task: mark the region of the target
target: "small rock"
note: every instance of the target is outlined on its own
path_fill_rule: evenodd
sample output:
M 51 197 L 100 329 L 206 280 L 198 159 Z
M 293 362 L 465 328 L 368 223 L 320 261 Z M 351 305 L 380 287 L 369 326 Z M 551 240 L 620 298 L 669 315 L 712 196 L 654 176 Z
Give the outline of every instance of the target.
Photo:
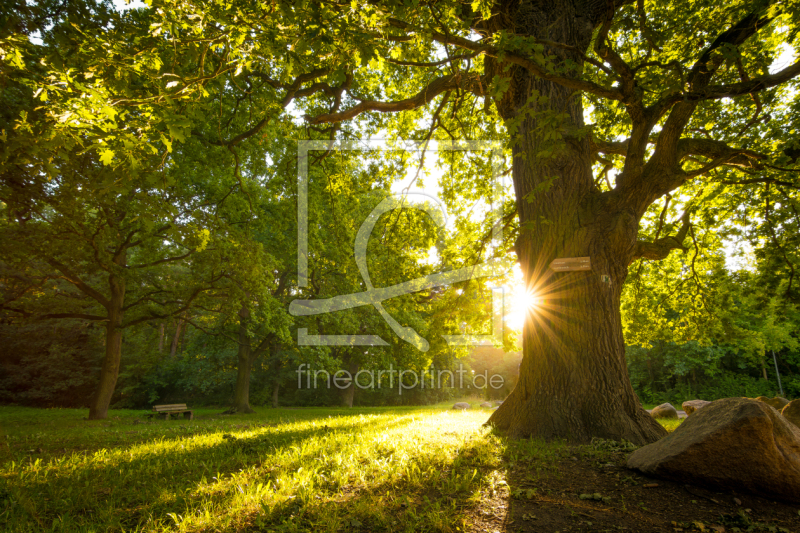
M 796 426 L 800 428 L 800 399 L 795 399 L 790 402 L 782 408 L 781 413 L 786 420 L 792 423 Z
M 734 503 L 739 506 L 742 505 L 742 501 L 738 498 L 735 497 L 734 499 Z
M 485 402 L 480 404 L 480 407 L 487 408 L 492 408 L 493 406 L 494 405 L 490 402 Z
M 712 402 L 698 399 L 687 401 L 682 403 L 682 409 L 687 413 L 685 414 L 690 415 L 697 410 L 711 403 Z
M 658 406 L 654 408 L 651 412 L 651 416 L 655 418 L 679 419 L 678 413 L 674 406 L 669 403 L 665 403 Z
M 640 448 L 631 455 L 627 463 L 628 467 L 649 475 L 729 490 L 746 491 L 760 495 L 791 502 L 800 502 L 800 429 L 791 424 L 772 408 L 763 402 L 741 398 L 727 398 L 712 402 L 689 417 L 674 431 L 657 442 Z
M 470 408 L 470 404 L 465 402 L 458 402 L 453 405 L 453 409 L 458 409 L 465 410 Z
M 760 396 L 755 399 L 767 404 L 780 412 L 790 401 L 782 397 L 778 397 L 770 398 L 764 396 Z
M 611 500 L 611 497 L 605 497 L 598 493 L 594 493 L 592 494 L 580 494 L 578 499 L 585 500 L 589 500 L 602 501 L 606 503 Z

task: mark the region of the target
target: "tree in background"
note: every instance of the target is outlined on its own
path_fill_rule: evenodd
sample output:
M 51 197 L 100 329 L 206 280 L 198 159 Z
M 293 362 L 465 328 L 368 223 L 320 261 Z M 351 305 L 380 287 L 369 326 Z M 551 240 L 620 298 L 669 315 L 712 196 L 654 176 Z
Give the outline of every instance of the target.
M 780 392 L 774 370 L 773 351 L 778 355 L 786 395 L 797 395 L 793 376 L 799 368 L 796 361 L 798 315 L 793 277 L 794 251 L 785 245 L 795 238 L 796 222 L 792 212 L 794 200 L 787 190 L 796 188 L 788 182 L 780 185 L 755 180 L 731 191 L 721 183 L 706 192 L 699 186 L 692 195 L 709 194 L 708 199 L 700 205 L 692 196 L 682 201 L 668 198 L 660 211 L 651 212 L 643 225 L 647 232 L 653 233 L 668 220 L 678 218 L 683 210 L 692 210 L 703 225 L 695 225 L 687 236 L 691 240 L 683 254 L 673 255 L 660 262 L 641 261 L 634 264 L 623 294 L 623 315 L 629 362 L 637 389 L 648 402 L 682 401 L 692 396 L 714 399 L 718 397 L 773 395 Z M 774 210 L 775 197 L 767 192 L 782 189 L 780 198 L 786 205 L 779 216 Z M 736 257 L 731 249 L 733 241 L 751 252 Z M 726 254 L 732 264 L 726 266 Z

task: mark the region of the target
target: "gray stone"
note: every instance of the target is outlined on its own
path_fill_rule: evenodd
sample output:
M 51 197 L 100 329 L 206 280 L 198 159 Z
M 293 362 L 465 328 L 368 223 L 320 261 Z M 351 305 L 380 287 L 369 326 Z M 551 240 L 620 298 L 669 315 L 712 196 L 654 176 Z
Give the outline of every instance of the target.
M 800 502 L 800 428 L 795 427 L 765 403 L 745 398 L 727 398 L 712 402 L 688 418 L 670 434 L 657 442 L 640 448 L 630 456 L 627 465 L 648 475 L 727 490 L 740 490 L 790 502 Z
M 654 418 L 660 418 L 677 419 L 679 418 L 678 413 L 674 406 L 668 403 L 666 403 L 658 406 L 651 410 L 651 416 Z
M 682 407 L 686 414 L 690 415 L 697 410 L 711 403 L 711 402 L 703 400 L 698 399 L 694 400 L 687 401 L 682 403 Z
M 493 403 L 491 402 L 485 402 L 480 404 L 480 407 L 486 408 L 490 408 L 493 407 Z
M 465 402 L 458 402 L 454 404 L 453 409 L 458 409 L 465 410 L 470 408 L 470 404 Z

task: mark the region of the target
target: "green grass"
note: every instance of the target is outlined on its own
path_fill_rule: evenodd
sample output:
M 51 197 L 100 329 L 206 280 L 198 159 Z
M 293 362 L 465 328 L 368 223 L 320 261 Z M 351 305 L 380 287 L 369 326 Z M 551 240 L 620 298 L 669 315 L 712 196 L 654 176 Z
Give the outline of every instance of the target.
M 657 419 L 658 422 L 670 432 L 674 431 L 685 419 Z
M 564 446 L 533 441 L 506 442 L 483 426 L 489 410 L 452 411 L 450 402 L 431 408 L 304 409 L 258 409 L 254 415 L 222 416 L 219 409 L 195 411 L 195 421 L 145 421 L 142 411 L 112 411 L 108 421 L 85 421 L 86 410 L 0 407 L 0 424 L 7 438 L 0 449 L 0 530 L 7 531 L 303 531 L 372 530 L 462 532 L 480 502 L 505 486 L 506 469 L 515 462 L 539 457 L 546 475 L 547 466 Z

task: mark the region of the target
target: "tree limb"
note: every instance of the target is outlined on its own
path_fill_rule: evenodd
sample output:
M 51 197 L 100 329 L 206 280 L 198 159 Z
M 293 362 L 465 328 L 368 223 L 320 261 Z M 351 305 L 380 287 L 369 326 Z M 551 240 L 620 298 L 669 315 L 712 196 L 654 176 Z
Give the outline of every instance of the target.
M 107 308 L 110 306 L 110 301 L 98 291 L 87 284 L 71 271 L 71 269 L 62 263 L 52 258 L 45 257 L 44 260 L 53 267 L 63 274 L 63 278 L 67 281 L 102 305 Z
M 385 102 L 366 100 L 349 109 L 339 112 L 323 114 L 312 117 L 306 116 L 307 120 L 312 124 L 339 122 L 351 119 L 366 111 L 395 112 L 416 109 L 426 105 L 442 93 L 459 88 L 483 96 L 487 85 L 478 74 L 472 73 L 459 73 L 443 76 L 434 80 L 421 91 L 410 98 L 391 102 Z
M 691 226 L 689 219 L 689 213 L 685 212 L 681 218 L 683 224 L 676 235 L 656 239 L 652 242 L 646 241 L 637 241 L 633 256 L 630 261 L 631 263 L 635 260 L 641 258 L 652 260 L 660 260 L 666 258 L 672 250 L 678 249 L 685 252 L 689 249 L 682 245 Z

